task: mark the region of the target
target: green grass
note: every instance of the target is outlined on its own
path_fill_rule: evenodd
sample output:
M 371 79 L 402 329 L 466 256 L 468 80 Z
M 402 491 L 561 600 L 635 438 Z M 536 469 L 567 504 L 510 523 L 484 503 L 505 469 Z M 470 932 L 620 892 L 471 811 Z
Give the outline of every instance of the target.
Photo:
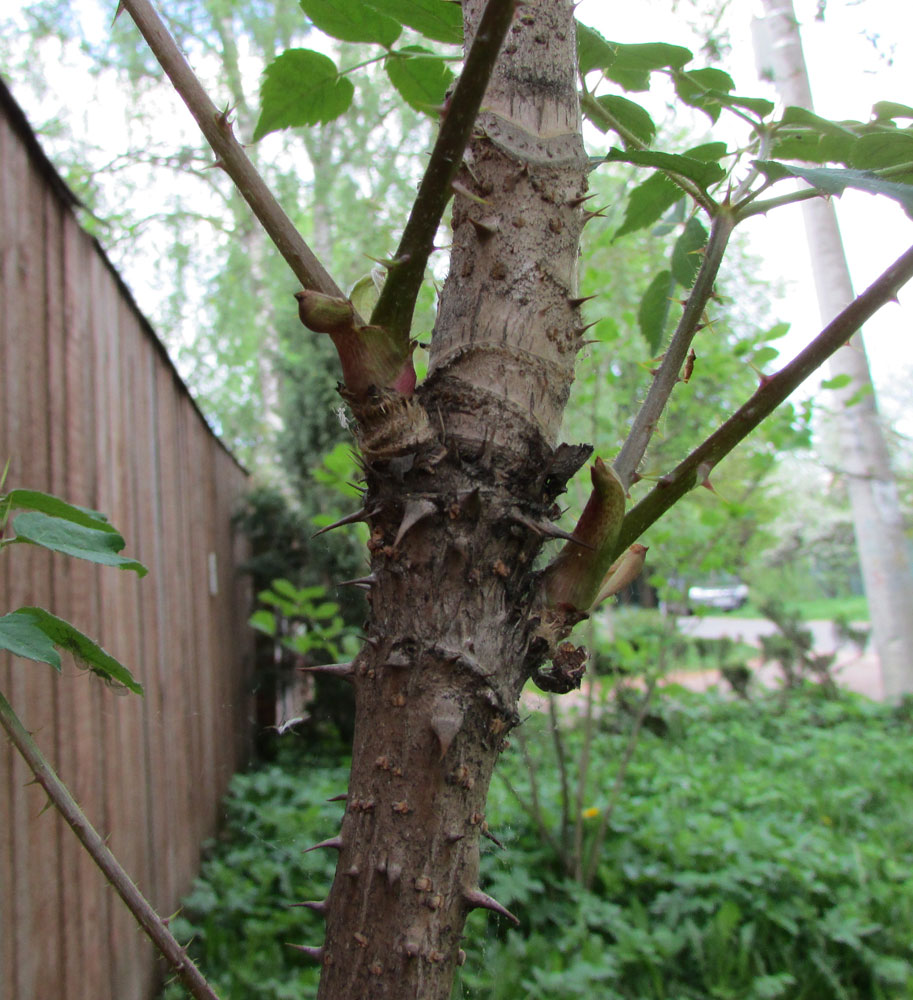
M 864 595 L 834 598 L 823 598 L 805 601 L 784 601 L 787 611 L 798 613 L 803 620 L 833 620 L 838 617 L 843 617 L 852 622 L 869 620 L 868 604 Z M 743 608 L 726 614 L 730 617 L 747 618 L 764 618 L 754 601 L 750 601 Z

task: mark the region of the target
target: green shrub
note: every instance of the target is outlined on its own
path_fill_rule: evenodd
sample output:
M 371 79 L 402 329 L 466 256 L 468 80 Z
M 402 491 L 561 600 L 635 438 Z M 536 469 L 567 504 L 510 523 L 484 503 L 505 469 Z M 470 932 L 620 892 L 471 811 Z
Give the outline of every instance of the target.
M 487 817 L 504 851 L 483 840 L 482 886 L 521 917 L 520 932 L 479 911 L 470 915 L 464 946 L 468 954 L 453 995 L 488 1000 L 559 1000 L 587 996 L 605 1000 L 763 1000 L 886 1000 L 913 995 L 913 829 L 908 819 L 913 813 L 913 715 L 849 696 L 830 702 L 808 687 L 787 700 L 748 703 L 676 690 L 662 694 L 653 709 L 667 721 L 662 737 L 644 730 L 613 816 L 591 893 L 566 874 L 557 854 L 518 805 L 502 779 L 494 778 Z M 286 753 L 285 763 L 235 778 L 228 801 L 226 833 L 210 846 L 201 877 L 174 924 L 226 1000 L 279 1000 L 316 994 L 317 971 L 285 942 L 319 944 L 324 929 L 316 916 L 285 904 L 326 896 L 336 859 L 332 852 L 301 853 L 302 848 L 334 834 L 341 806 L 323 801 L 344 788 L 346 768 Z M 593 827 L 608 798 L 629 732 L 614 719 L 600 717 L 590 765 L 593 791 L 585 805 Z M 535 715 L 523 725 L 545 822 L 558 831 L 560 775 L 544 718 Z M 528 798 L 530 776 L 518 749 L 502 759 L 503 777 Z M 572 760 L 580 734 L 570 728 L 566 779 L 576 788 Z M 172 986 L 167 1000 L 184 995 Z
M 675 719 L 664 739 L 645 731 L 631 763 L 624 792 L 615 808 L 592 894 L 556 872 L 534 828 L 496 779 L 488 814 L 494 830 L 504 823 L 504 857 L 486 859 L 492 894 L 520 916 L 527 938 L 483 924 L 484 941 L 470 946 L 459 995 L 488 1000 L 562 1000 L 566 997 L 632 998 L 787 998 L 815 1000 L 900 997 L 913 995 L 913 827 L 913 787 L 910 782 L 913 730 L 899 713 L 853 697 L 830 703 L 810 688 L 786 705 L 730 702 L 680 691 L 657 706 Z M 626 736 L 601 732 L 592 753 L 603 770 L 595 784 L 607 798 Z M 526 742 L 535 760 L 540 801 L 558 791 L 545 733 Z M 505 776 L 521 794 L 528 779 L 521 760 L 505 761 Z M 541 893 L 529 891 L 529 871 L 546 886 Z

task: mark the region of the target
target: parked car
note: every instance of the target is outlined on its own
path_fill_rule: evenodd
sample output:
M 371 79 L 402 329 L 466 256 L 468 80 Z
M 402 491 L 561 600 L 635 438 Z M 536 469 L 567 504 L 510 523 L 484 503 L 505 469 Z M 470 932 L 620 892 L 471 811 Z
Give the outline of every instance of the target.
M 747 603 L 749 595 L 749 589 L 747 585 L 740 581 L 716 586 L 691 586 L 688 591 L 688 601 L 690 605 L 711 608 L 726 612 L 739 609 Z

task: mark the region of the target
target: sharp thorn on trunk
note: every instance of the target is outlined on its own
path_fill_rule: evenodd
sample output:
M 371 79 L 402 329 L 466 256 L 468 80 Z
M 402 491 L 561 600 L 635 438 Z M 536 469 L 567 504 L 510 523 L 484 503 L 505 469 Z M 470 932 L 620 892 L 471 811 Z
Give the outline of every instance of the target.
M 301 952 L 316 962 L 322 963 L 324 955 L 324 950 L 323 946 L 317 947 L 287 943 L 287 946 L 291 947 Z
M 323 534 L 349 524 L 367 521 L 371 515 L 365 508 L 360 509 L 316 531 L 311 537 L 315 538 Z
M 429 499 L 415 499 L 407 502 L 404 509 L 403 517 L 393 543 L 394 550 L 406 534 L 420 521 L 436 512 L 436 505 Z
M 309 853 L 315 850 L 326 848 L 337 850 L 341 850 L 343 846 L 343 842 L 341 836 L 335 836 L 305 849 L 302 853 Z
M 321 901 L 307 901 L 290 904 L 293 907 L 302 908 L 306 908 L 320 915 L 326 914 L 328 907 L 326 899 Z
M 351 662 L 345 663 L 310 666 L 306 666 L 297 668 L 299 672 L 339 677 L 352 683 L 354 680 L 354 668 Z
M 375 574 L 370 574 L 365 577 L 342 581 L 337 584 L 338 587 L 349 586 L 357 587 L 363 589 L 370 589 L 377 581 Z
M 468 891 L 464 895 L 464 900 L 470 908 L 482 908 L 487 909 L 500 915 L 509 920 L 517 926 L 521 925 L 519 919 L 505 907 L 492 897 L 485 893 L 480 889 L 476 888 Z

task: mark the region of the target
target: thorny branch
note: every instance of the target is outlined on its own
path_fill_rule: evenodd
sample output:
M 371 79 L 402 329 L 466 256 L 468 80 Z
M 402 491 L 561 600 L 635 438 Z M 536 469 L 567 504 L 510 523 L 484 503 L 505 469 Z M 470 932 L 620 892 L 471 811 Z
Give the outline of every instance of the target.
M 169 963 L 182 983 L 196 1000 L 219 1000 L 217 995 L 190 959 L 185 951 L 115 858 L 100 835 L 96 831 L 28 733 L 4 696 L 0 692 L 0 724 L 35 776 L 37 783 L 44 789 L 52 803 L 72 829 L 83 846 L 120 896 L 144 931 Z
M 228 111 L 221 111 L 213 104 L 149 0 L 121 0 L 122 7 L 130 14 L 158 61 L 192 114 L 217 156 L 218 163 L 230 177 L 304 288 L 343 298 L 342 292 L 312 252 L 275 198 L 233 134 Z
M 881 307 L 896 297 L 898 290 L 913 277 L 913 246 L 902 255 L 864 292 L 842 311 L 788 364 L 774 375 L 764 377 L 753 396 L 673 470 L 661 478 L 658 483 L 625 517 L 616 546 L 616 553 L 620 554 L 684 495 L 708 476 L 711 469 L 728 454 L 804 381 L 847 341 Z
M 690 346 L 700 326 L 701 317 L 710 298 L 723 256 L 736 223 L 732 213 L 725 208 L 720 208 L 713 221 L 702 263 L 678 324 L 652 383 L 613 466 L 626 487 L 630 485 L 670 396 L 678 380 Z
M 442 113 L 441 128 L 387 279 L 371 317 L 371 324 L 383 327 L 408 339 L 414 309 L 435 235 L 452 192 L 451 186 L 462 163 L 462 158 L 504 39 L 514 16 L 515 0 L 489 0 L 454 91 Z

